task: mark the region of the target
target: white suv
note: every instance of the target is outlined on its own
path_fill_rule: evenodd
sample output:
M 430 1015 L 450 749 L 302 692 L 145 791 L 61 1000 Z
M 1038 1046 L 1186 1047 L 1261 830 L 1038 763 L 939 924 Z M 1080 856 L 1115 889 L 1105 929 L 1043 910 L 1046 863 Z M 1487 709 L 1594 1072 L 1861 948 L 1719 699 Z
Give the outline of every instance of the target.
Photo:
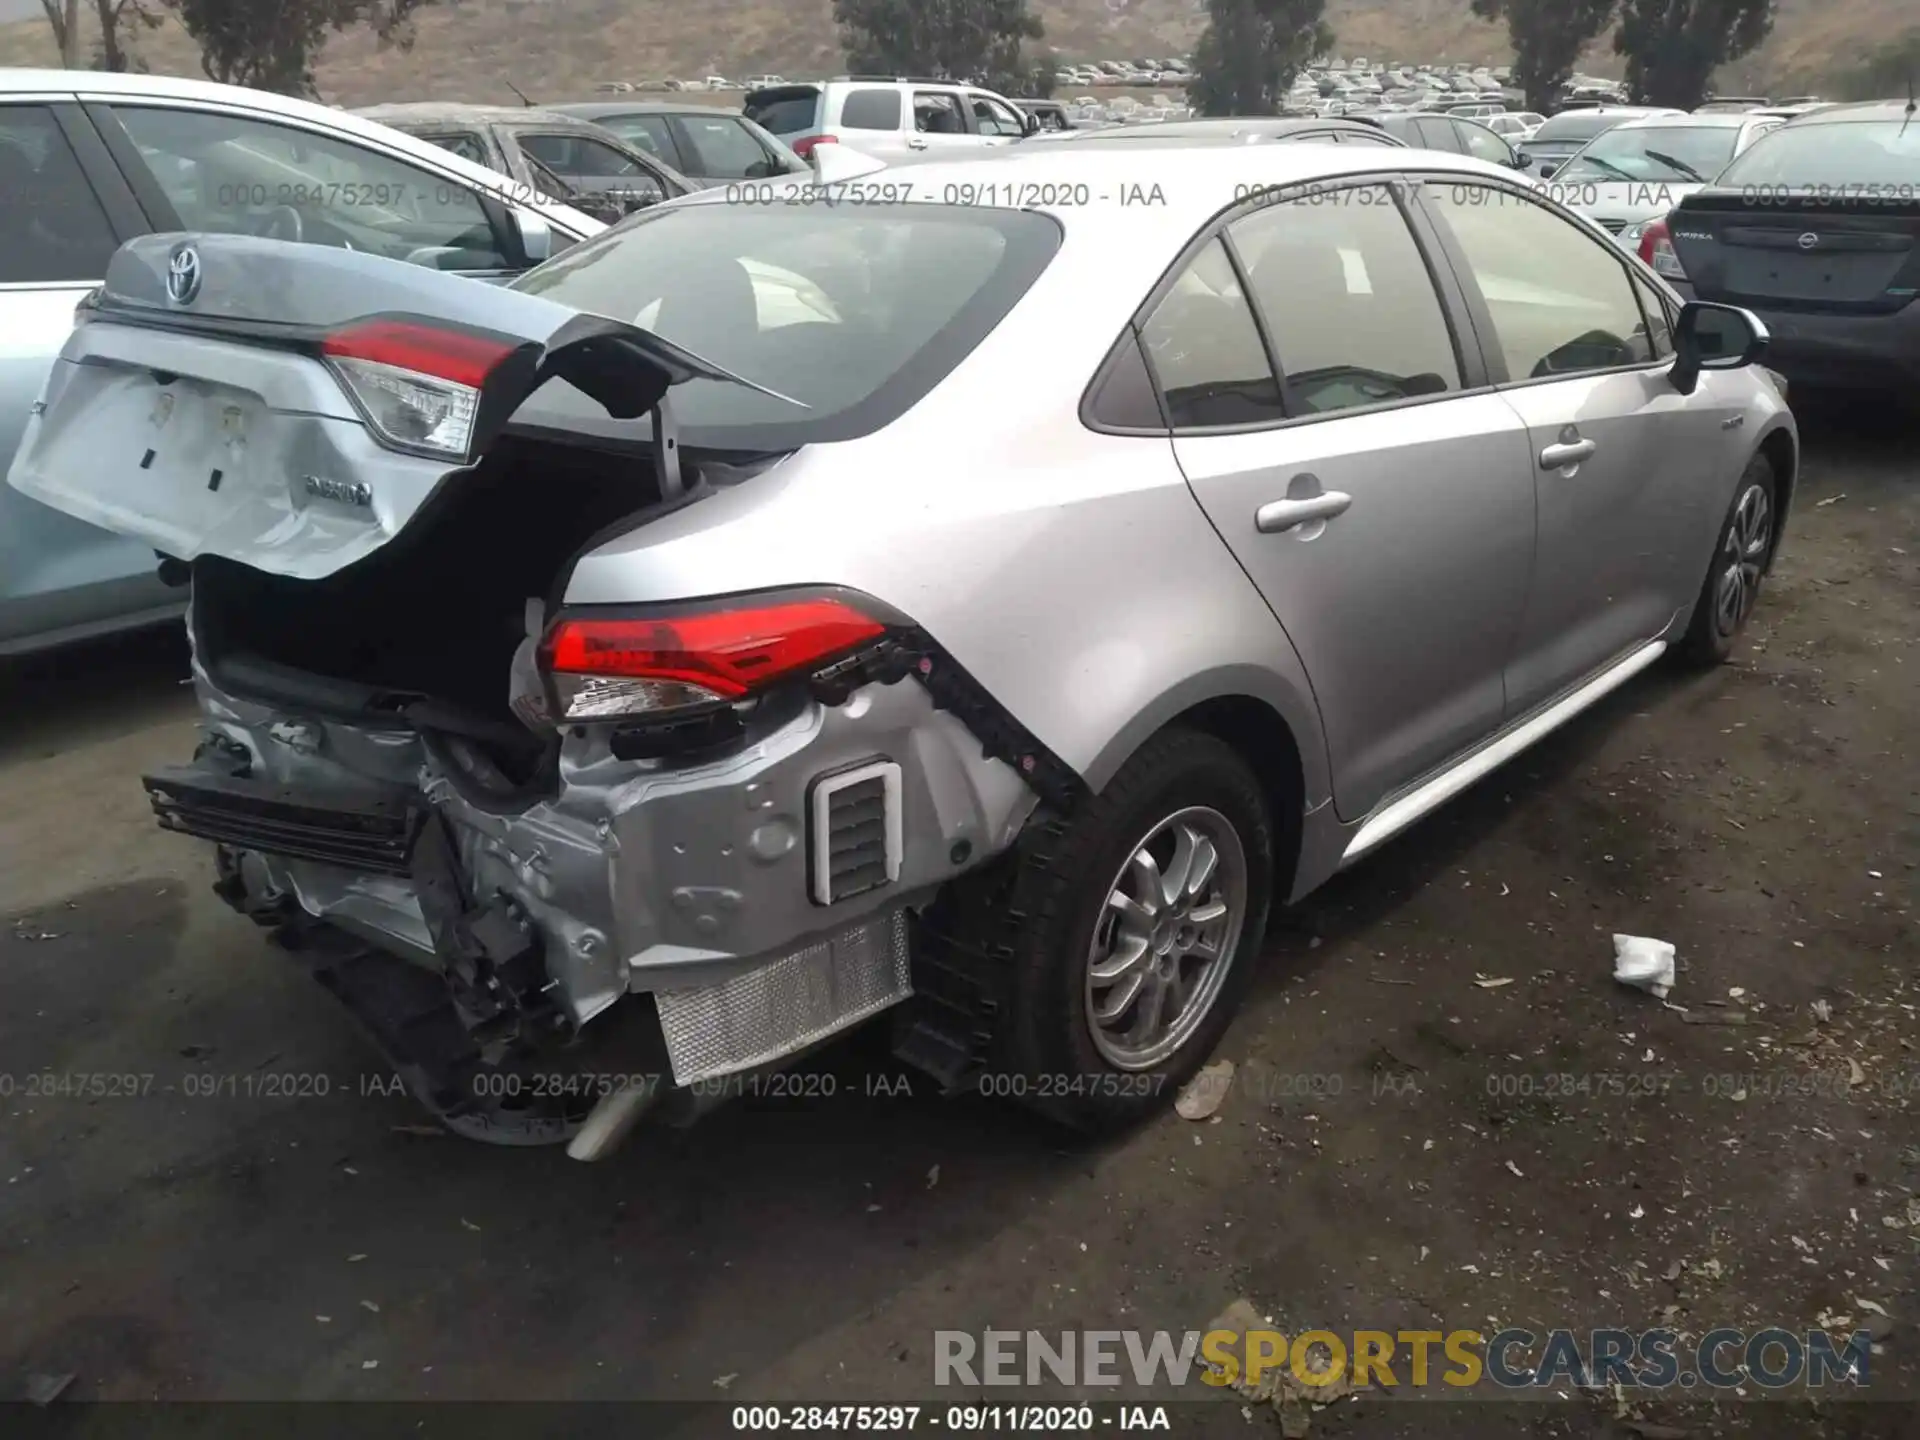
M 957 158 L 966 151 L 1011 143 L 1036 127 L 1011 101 L 990 91 L 954 81 L 875 76 L 845 76 L 819 82 L 795 83 L 755 90 L 745 98 L 744 113 L 807 159 L 820 143 L 843 143 L 892 164 L 915 159 Z

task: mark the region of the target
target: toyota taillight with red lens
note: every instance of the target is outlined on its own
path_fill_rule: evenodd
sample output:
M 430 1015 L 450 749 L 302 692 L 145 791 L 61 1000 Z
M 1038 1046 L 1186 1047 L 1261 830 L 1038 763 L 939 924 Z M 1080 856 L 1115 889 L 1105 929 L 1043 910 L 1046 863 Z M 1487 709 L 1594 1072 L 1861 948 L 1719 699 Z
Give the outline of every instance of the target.
M 1640 258 L 1665 279 L 1684 281 L 1687 277 L 1673 244 L 1670 227 L 1665 220 L 1655 220 L 1648 223 L 1641 234 L 1638 250 Z
M 801 158 L 811 161 L 814 157 L 813 152 L 821 144 L 837 144 L 837 137 L 829 134 L 820 134 L 798 138 L 790 142 L 790 148 Z
M 541 653 L 563 721 L 646 718 L 700 705 L 741 700 L 769 684 L 813 670 L 885 635 L 888 626 L 850 601 L 830 596 L 755 597 L 644 616 L 562 614 L 548 633 Z
M 377 438 L 395 449 L 459 460 L 469 458 L 484 385 L 490 375 L 520 347 L 512 340 L 405 320 L 373 318 L 328 335 L 319 346 L 322 355 L 343 384 Z

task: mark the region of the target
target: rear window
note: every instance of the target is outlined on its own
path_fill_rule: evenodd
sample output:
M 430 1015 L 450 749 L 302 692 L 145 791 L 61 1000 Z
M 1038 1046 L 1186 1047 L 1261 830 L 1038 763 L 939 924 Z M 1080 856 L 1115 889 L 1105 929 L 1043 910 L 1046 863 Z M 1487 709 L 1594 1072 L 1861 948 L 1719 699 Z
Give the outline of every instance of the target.
M 1614 117 L 1597 114 L 1568 113 L 1548 120 L 1537 129 L 1534 139 L 1540 142 L 1584 142 L 1620 123 L 1625 117 Z
M 902 108 L 901 94 L 897 89 L 853 89 L 842 100 L 840 128 L 886 131 L 896 131 L 901 128 Z
M 1788 124 L 1759 139 L 1722 173 L 1721 185 L 1748 187 L 1771 186 L 1824 194 L 1856 187 L 1875 187 L 1874 193 L 1908 199 L 1920 198 L 1920 122 L 1866 120 L 1807 124 Z
M 926 394 L 998 325 L 1051 260 L 1061 240 L 1059 224 L 1036 212 L 921 204 L 801 208 L 697 204 L 655 210 L 585 242 L 521 277 L 513 288 L 645 328 L 789 400 L 722 381 L 695 380 L 674 390 L 675 413 L 689 446 L 768 451 L 849 438 L 882 428 Z M 520 424 L 563 423 L 579 431 L 620 438 L 634 434 L 633 422 L 613 421 L 590 399 L 556 381 L 523 409 Z
M 782 136 L 806 134 L 816 129 L 816 117 L 821 94 L 815 87 L 798 87 L 757 93 L 748 97 L 743 109 L 745 115 L 775 135 Z

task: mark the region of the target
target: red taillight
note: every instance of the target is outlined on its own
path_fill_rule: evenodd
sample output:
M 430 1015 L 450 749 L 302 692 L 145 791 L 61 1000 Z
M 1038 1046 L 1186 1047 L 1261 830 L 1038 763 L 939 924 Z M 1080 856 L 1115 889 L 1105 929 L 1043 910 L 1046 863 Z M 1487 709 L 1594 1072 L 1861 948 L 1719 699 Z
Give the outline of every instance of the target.
M 477 389 L 483 386 L 490 373 L 518 347 L 512 342 L 414 322 L 394 320 L 374 320 L 357 323 L 324 338 L 321 351 L 329 358 L 363 360 Z
M 769 682 L 822 663 L 886 633 L 885 625 L 841 600 L 823 597 L 759 603 L 674 616 L 601 618 L 562 616 L 549 633 L 542 652 L 565 720 L 638 716 L 690 705 L 739 699 Z
M 482 389 L 492 372 L 519 348 L 514 341 L 407 320 L 371 319 L 353 324 L 324 338 L 319 349 L 358 406 L 375 436 L 391 448 L 460 461 L 470 458 Z
M 837 144 L 837 137 L 825 133 L 796 139 L 790 143 L 790 147 L 800 158 L 810 160 L 816 147 L 822 144 Z
M 1639 257 L 1664 278 L 1672 280 L 1686 280 L 1686 273 L 1672 241 L 1671 229 L 1665 220 L 1655 220 L 1648 223 L 1642 232 L 1638 249 Z

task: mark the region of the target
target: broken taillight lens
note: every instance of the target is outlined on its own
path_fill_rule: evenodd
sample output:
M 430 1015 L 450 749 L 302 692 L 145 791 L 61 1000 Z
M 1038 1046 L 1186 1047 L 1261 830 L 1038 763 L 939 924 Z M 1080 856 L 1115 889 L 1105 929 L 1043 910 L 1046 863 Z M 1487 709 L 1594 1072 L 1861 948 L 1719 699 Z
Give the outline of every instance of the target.
M 832 596 L 784 598 L 750 597 L 682 612 L 642 616 L 562 615 L 548 633 L 542 656 L 563 720 L 574 721 L 655 716 L 687 707 L 739 700 L 776 681 L 815 668 L 885 634 L 887 626 L 847 601 Z
M 512 341 L 403 320 L 381 319 L 358 323 L 324 338 L 319 349 L 378 438 L 392 448 L 460 460 L 468 459 L 483 387 L 489 375 L 519 347 Z

